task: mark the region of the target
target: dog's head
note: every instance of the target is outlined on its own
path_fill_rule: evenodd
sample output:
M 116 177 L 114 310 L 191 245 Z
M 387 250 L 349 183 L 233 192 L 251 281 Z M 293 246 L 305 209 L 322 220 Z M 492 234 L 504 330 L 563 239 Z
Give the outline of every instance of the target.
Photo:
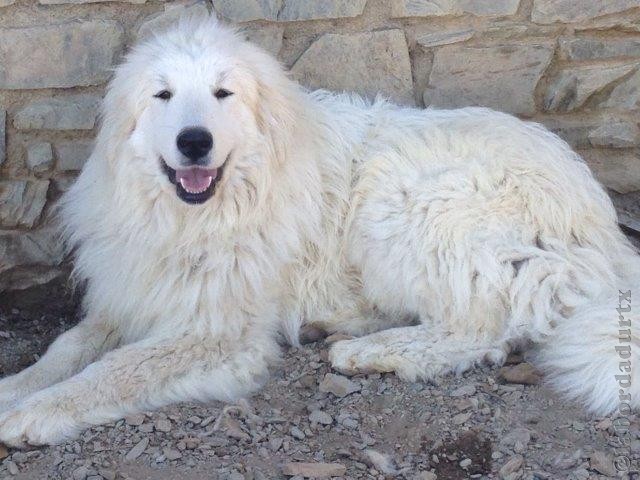
M 260 176 L 270 175 L 265 170 L 265 163 L 276 162 L 287 142 L 294 116 L 297 86 L 287 78 L 277 61 L 261 50 L 243 40 L 236 32 L 212 19 L 199 20 L 183 19 L 171 29 L 135 47 L 118 69 L 106 95 L 102 125 L 96 148 L 100 156 L 107 157 L 117 170 L 127 175 L 145 179 L 143 189 L 156 188 L 158 194 L 171 195 L 175 200 L 193 204 L 202 204 L 215 197 L 218 202 L 224 201 L 225 191 L 238 203 L 238 196 L 255 197 Z M 156 185 L 149 185 L 152 177 Z

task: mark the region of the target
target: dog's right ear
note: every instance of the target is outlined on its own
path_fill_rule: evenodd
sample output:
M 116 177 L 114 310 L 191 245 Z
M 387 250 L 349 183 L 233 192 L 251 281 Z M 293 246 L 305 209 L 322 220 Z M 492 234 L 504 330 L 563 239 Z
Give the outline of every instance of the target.
M 137 120 L 143 109 L 143 103 L 141 99 L 141 82 L 143 75 L 136 66 L 134 55 L 128 56 L 125 62 L 116 69 L 114 77 L 110 83 L 103 101 L 100 117 L 100 127 L 95 143 L 94 151 L 91 157 L 96 157 L 97 161 L 107 162 L 111 167 L 122 154 L 122 147 L 135 128 Z

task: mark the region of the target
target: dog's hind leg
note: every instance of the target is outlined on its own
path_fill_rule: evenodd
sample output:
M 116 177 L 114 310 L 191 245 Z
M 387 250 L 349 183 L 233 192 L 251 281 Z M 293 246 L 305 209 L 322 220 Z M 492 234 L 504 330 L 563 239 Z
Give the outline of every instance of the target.
M 17 407 L 0 415 L 0 442 L 12 446 L 55 444 L 77 435 L 81 430 L 90 426 L 120 419 L 125 415 L 181 401 L 234 400 L 258 387 L 267 376 L 267 365 L 277 355 L 277 345 L 270 337 L 214 338 L 199 333 L 195 335 L 185 334 L 178 338 L 151 338 L 113 350 L 73 377 L 36 393 L 20 403 Z
M 9 409 L 28 396 L 44 388 L 64 380 L 77 373 L 105 352 L 115 347 L 119 341 L 119 337 L 114 328 L 92 318 L 87 318 L 73 328 L 63 334 L 54 341 L 40 360 L 35 364 L 16 374 L 0 380 L 0 413 Z
M 340 341 L 334 344 L 330 351 L 330 358 L 333 368 L 345 374 L 380 372 L 394 372 L 403 379 L 413 381 L 420 379 L 431 381 L 442 375 L 453 372 L 460 373 L 482 363 L 495 364 L 503 364 L 509 351 L 509 343 L 503 340 L 474 339 L 438 328 L 424 325 L 394 328 L 375 333 L 356 339 Z

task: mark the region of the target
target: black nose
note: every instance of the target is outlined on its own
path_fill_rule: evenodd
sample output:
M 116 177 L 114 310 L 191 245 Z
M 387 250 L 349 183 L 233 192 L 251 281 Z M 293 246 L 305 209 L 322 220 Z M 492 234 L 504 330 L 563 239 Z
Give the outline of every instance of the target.
M 213 139 L 211 133 L 206 129 L 198 127 L 184 129 L 177 137 L 177 147 L 180 152 L 194 163 L 196 163 L 208 154 L 212 148 L 213 144 Z

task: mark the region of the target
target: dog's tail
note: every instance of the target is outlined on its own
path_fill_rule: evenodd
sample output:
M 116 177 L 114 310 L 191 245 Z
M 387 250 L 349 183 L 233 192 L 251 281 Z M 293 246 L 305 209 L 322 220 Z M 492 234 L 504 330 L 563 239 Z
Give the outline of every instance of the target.
M 587 409 L 596 414 L 605 415 L 618 411 L 622 414 L 640 408 L 640 257 L 631 246 L 623 245 L 618 249 L 618 245 L 611 245 L 612 249 L 616 250 L 619 282 L 614 289 L 609 289 L 586 303 L 575 308 L 563 321 L 558 323 L 540 350 L 537 363 L 547 371 L 547 378 L 554 387 L 573 399 L 580 401 Z

